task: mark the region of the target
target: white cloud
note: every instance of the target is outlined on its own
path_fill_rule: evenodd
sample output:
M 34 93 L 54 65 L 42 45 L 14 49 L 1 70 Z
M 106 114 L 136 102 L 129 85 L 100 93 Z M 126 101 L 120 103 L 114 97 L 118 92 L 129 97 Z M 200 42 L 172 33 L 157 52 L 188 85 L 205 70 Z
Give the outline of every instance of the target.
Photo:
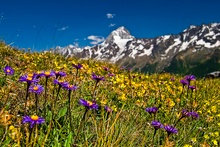
M 110 27 L 112 27 L 116 25 L 116 24 L 111 23 L 109 26 Z
M 107 18 L 114 18 L 115 14 L 108 13 L 106 14 Z
M 64 31 L 68 29 L 69 27 L 70 26 L 66 26 L 64 27 L 63 27 L 57 30 L 61 31 Z
M 90 44 L 95 45 L 100 43 L 104 41 L 105 39 L 105 38 L 101 36 L 97 36 L 91 35 L 92 36 L 88 36 L 87 39 L 92 40 L 90 43 Z

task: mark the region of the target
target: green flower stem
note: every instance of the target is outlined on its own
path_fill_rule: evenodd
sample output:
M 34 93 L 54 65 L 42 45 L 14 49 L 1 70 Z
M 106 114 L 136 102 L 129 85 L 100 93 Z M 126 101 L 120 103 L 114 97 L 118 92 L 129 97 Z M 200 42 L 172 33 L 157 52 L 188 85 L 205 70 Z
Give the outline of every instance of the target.
M 83 122 L 85 121 L 85 117 L 87 112 L 88 112 L 89 109 L 87 108 L 85 108 L 85 111 L 80 123 L 80 126 L 78 128 L 77 133 L 75 137 L 73 142 L 73 146 L 74 146 L 76 141 L 78 138 L 79 133 L 80 129 L 82 129 Z
M 29 89 L 30 85 L 31 84 L 27 83 L 26 95 L 25 102 L 25 106 L 24 115 L 27 115 L 27 102 L 29 94 Z
M 70 124 L 70 129 L 73 133 L 72 121 L 71 116 L 71 90 L 69 90 L 68 93 L 68 111 Z
M 47 89 L 48 81 L 48 77 L 46 77 L 45 88 L 44 101 L 44 116 L 46 116 L 46 109 L 47 95 Z
M 38 115 L 38 94 L 36 92 L 35 96 L 35 100 L 36 112 L 37 117 Z

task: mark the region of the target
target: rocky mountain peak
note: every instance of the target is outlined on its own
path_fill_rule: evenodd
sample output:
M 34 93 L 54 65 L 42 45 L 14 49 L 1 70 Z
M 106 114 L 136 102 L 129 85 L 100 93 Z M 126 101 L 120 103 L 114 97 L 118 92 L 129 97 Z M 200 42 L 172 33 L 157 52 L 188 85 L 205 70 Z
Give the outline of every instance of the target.
M 110 44 L 114 42 L 114 41 L 126 39 L 130 39 L 128 40 L 134 39 L 134 35 L 133 37 L 128 30 L 123 26 L 122 26 L 117 29 L 111 32 L 109 36 L 107 38 L 105 42 L 106 43 L 110 43 Z

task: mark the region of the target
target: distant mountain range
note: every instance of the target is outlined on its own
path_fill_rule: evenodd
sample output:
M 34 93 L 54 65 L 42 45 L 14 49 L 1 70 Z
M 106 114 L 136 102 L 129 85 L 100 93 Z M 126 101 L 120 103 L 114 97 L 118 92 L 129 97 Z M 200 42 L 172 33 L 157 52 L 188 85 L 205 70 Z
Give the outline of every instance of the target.
M 182 74 L 188 74 L 192 73 L 198 76 L 203 76 L 208 73 L 216 70 L 220 70 L 220 23 L 212 23 L 210 24 L 204 24 L 200 26 L 196 26 L 192 25 L 179 34 L 173 35 L 169 35 L 161 36 L 153 38 L 136 38 L 130 34 L 128 30 L 123 26 L 111 32 L 104 42 L 98 45 L 92 47 L 88 46 L 84 48 L 78 48 L 72 45 L 64 47 L 56 46 L 55 52 L 63 55 L 67 57 L 72 56 L 83 59 L 89 59 L 89 58 L 102 61 L 107 61 L 113 63 L 115 63 L 120 66 L 127 66 L 131 68 L 136 71 L 152 73 L 155 72 L 166 72 Z

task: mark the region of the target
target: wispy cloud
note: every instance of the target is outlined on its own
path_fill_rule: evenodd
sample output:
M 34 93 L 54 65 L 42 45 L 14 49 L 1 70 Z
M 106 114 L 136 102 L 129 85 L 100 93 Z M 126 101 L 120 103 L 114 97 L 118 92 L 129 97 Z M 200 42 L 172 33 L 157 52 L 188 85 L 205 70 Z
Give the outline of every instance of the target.
M 66 26 L 64 27 L 63 27 L 57 30 L 61 31 L 64 31 L 68 29 L 69 27 L 70 26 Z
M 108 13 L 106 14 L 107 18 L 114 18 L 115 14 Z
M 5 18 L 3 13 L 1 13 L 0 16 L 0 25 L 2 21 L 3 20 L 7 18 Z
M 91 40 L 90 44 L 95 45 L 96 45 L 104 41 L 105 39 L 105 38 L 101 36 L 97 36 L 91 35 L 92 36 L 88 36 L 87 39 Z
M 116 24 L 111 23 L 109 26 L 110 27 L 112 27 L 116 25 Z
M 79 42 L 73 42 L 73 44 L 75 47 L 79 47 Z

